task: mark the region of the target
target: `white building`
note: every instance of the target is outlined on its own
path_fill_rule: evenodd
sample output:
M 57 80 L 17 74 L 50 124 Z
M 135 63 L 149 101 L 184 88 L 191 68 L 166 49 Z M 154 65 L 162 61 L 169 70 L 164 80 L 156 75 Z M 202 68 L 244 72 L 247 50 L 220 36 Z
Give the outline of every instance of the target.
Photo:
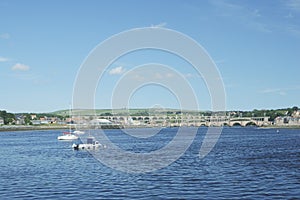
M 88 123 L 91 125 L 111 125 L 112 123 L 112 122 L 106 119 L 96 119 L 92 120 Z

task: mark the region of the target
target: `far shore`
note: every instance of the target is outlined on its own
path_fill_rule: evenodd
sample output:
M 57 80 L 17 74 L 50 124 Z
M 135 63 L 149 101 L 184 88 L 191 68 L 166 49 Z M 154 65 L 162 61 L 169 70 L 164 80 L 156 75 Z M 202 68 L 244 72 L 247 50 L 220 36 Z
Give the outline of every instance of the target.
M 27 131 L 34 130 L 48 130 L 63 129 L 67 129 L 70 127 L 68 126 L 63 125 L 53 126 L 54 125 L 49 126 L 45 125 L 41 126 L 29 125 L 3 125 L 5 126 L 0 126 L 0 132 L 9 131 L 24 131 L 29 130 Z
M 67 125 L 37 125 L 39 126 L 33 125 L 2 125 L 4 126 L 0 126 L 0 132 L 11 131 L 21 131 L 40 130 L 59 130 L 67 129 L 71 128 Z M 271 126 L 266 126 L 258 127 L 256 128 L 267 129 L 300 129 L 300 125 L 296 126 L 298 125 L 283 126 L 269 125 Z M 145 127 L 145 126 L 140 127 L 138 126 L 132 126 L 124 128 L 157 128 L 156 126 L 151 127 L 149 126 Z M 116 129 L 116 127 L 108 128 L 110 127 L 106 127 L 103 129 Z M 118 128 L 120 128 L 119 126 Z M 123 128 L 125 127 L 121 127 Z M 160 128 L 162 128 L 161 126 Z M 73 127 L 72 128 L 73 130 Z

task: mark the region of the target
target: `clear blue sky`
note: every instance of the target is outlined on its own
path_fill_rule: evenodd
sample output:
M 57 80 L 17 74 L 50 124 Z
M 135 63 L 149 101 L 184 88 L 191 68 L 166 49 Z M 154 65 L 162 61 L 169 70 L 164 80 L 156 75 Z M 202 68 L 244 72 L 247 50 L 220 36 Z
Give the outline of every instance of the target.
M 0 110 L 7 110 L 11 112 L 47 112 L 67 108 L 72 100 L 72 91 L 77 72 L 82 62 L 94 47 L 109 37 L 122 31 L 140 27 L 158 26 L 176 30 L 190 36 L 205 48 L 217 65 L 225 85 L 228 110 L 241 110 L 264 109 L 299 106 L 300 94 L 300 0 L 276 0 L 262 1 L 256 0 L 230 1 L 164 0 L 123 0 L 89 1 L 27 0 L 0 0 Z M 97 91 L 96 104 L 98 108 L 110 108 L 110 93 L 113 87 L 122 74 L 139 64 L 151 62 L 163 62 L 174 67 L 186 65 L 186 63 L 159 52 L 145 51 L 120 58 L 108 69 L 104 79 L 106 89 Z M 156 86 L 148 86 L 137 91 L 128 104 L 133 107 L 150 107 L 158 104 L 164 107 L 177 107 L 176 101 L 169 92 Z M 191 70 L 187 67 L 182 69 L 181 73 L 185 75 L 196 90 L 200 103 L 200 109 L 210 110 L 210 101 L 204 86 L 198 83 Z

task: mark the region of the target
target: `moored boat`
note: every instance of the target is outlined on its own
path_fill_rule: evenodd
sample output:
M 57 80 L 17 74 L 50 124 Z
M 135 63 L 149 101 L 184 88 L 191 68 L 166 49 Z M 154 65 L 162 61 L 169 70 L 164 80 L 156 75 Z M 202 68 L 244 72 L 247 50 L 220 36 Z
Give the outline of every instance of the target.
M 72 133 L 80 135 L 78 134 L 84 134 L 85 132 L 84 131 L 76 130 Z
M 70 132 L 63 132 L 63 135 L 57 137 L 58 140 L 74 140 L 78 139 L 78 136 L 74 135 Z
M 71 113 L 71 109 L 70 107 L 69 114 L 71 117 L 70 123 L 69 126 L 69 131 L 67 131 L 63 132 L 63 135 L 57 137 L 58 140 L 77 140 L 78 138 L 78 136 L 77 136 L 73 134 L 72 135 L 71 127 L 72 123 L 71 125 L 72 119 Z
M 83 149 L 89 150 L 96 149 L 102 146 L 98 141 L 96 141 L 94 137 L 88 137 L 87 139 L 87 143 L 78 144 L 74 143 L 72 146 L 73 149 L 76 150 L 85 150 Z

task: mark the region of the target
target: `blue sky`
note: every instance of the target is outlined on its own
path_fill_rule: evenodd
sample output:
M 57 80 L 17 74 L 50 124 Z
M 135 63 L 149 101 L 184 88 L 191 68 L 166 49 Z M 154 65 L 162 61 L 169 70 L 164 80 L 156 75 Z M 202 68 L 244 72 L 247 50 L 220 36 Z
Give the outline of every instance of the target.
M 293 0 L 255 1 L 250 0 L 236 1 L 214 0 L 210 1 L 182 0 L 166 1 L 156 0 L 148 0 L 66 1 L 48 0 L 42 1 L 0 0 L 0 110 L 7 110 L 11 112 L 48 112 L 67 108 L 72 100 L 73 84 L 81 64 L 95 46 L 114 34 L 134 28 L 156 26 L 175 30 L 183 33 L 191 37 L 204 47 L 216 64 L 223 79 L 226 91 L 227 110 L 242 110 L 265 109 L 299 106 L 300 88 L 300 0 Z M 200 110 L 209 110 L 211 106 L 209 95 L 204 83 L 200 77 L 194 75 L 194 71 L 185 61 L 163 52 L 147 51 L 137 52 L 122 57 L 109 66 L 101 82 L 105 87 L 98 87 L 96 98 L 96 108 L 109 108 L 111 95 L 113 88 L 122 75 L 134 67 L 143 63 L 156 62 L 168 65 L 179 71 L 187 78 L 197 94 Z M 138 89 L 127 104 L 131 107 L 152 107 L 156 105 L 163 107 L 178 107 L 178 103 L 175 97 L 167 90 L 156 85 L 151 85 Z

